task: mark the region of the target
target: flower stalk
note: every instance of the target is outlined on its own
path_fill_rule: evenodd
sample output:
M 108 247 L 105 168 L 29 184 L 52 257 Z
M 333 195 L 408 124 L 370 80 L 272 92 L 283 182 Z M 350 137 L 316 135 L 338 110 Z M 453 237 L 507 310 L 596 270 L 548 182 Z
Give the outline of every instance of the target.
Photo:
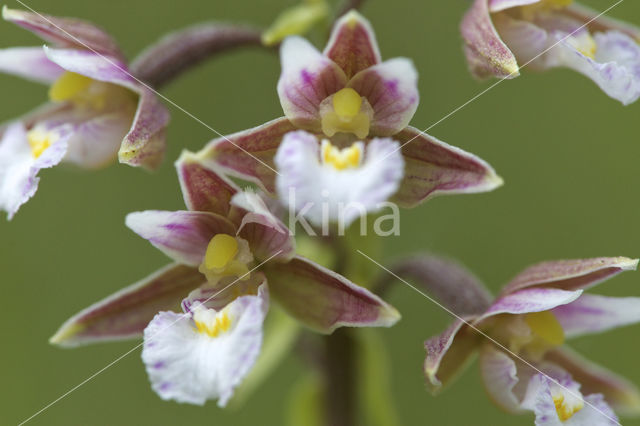
M 355 342 L 347 329 L 338 329 L 332 334 L 325 337 L 326 358 L 322 372 L 325 376 L 326 384 L 326 395 L 325 399 L 326 409 L 326 414 L 325 418 L 328 426 L 349 426 L 355 424 L 357 395 L 358 389 L 356 388 Z
M 262 46 L 260 31 L 246 26 L 227 24 L 213 22 L 192 26 L 166 35 L 143 51 L 131 64 L 131 71 L 135 76 L 156 89 L 161 88 L 184 72 L 220 53 L 243 47 L 258 47 Z

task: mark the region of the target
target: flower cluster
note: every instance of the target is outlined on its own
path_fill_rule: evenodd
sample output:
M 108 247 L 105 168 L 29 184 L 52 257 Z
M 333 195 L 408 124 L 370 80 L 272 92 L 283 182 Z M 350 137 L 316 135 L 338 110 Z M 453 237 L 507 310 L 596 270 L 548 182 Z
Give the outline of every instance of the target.
M 357 221 L 388 206 L 412 208 L 437 195 L 491 192 L 503 183 L 489 163 L 409 125 L 419 104 L 418 73 L 410 58 L 394 58 L 383 61 L 370 23 L 354 9 L 337 18 L 323 52 L 299 35 L 329 15 L 325 1 L 311 1 L 284 13 L 271 28 L 258 35 L 243 27 L 198 27 L 166 37 L 129 65 L 112 37 L 88 22 L 3 8 L 3 17 L 43 38 L 48 46 L 0 49 L 0 70 L 49 85 L 49 103 L 0 127 L 0 207 L 10 218 L 36 193 L 40 170 L 65 162 L 92 170 L 118 160 L 123 163 L 155 170 L 163 159 L 168 112 L 160 102 L 155 88 L 210 54 L 245 44 L 279 45 L 281 68 L 277 91 L 284 115 L 257 127 L 212 140 L 196 153 L 184 151 L 175 164 L 186 210 L 174 211 L 150 210 L 128 214 L 125 225 L 172 260 L 170 264 L 69 318 L 51 339 L 51 343 L 69 347 L 113 340 L 143 338 L 142 359 L 154 391 L 163 399 L 201 405 L 210 399 L 225 407 L 256 364 L 264 347 L 265 324 L 272 310 L 280 310 L 314 334 L 329 335 L 341 327 L 392 327 L 400 318 L 399 311 L 374 293 L 380 280 L 353 271 L 343 231 Z M 534 412 L 537 425 L 619 425 L 616 414 L 640 414 L 640 392 L 626 380 L 579 357 L 565 346 L 565 339 L 640 322 L 640 299 L 589 295 L 583 291 L 620 272 L 637 268 L 637 259 L 605 258 L 541 263 L 522 272 L 494 299 L 475 278 L 451 262 L 429 256 L 401 260 L 393 275 L 417 281 L 457 318 L 445 332 L 427 341 L 424 370 L 430 390 L 438 391 L 452 380 L 474 354 L 479 353 L 482 376 L 491 399 L 508 412 Z M 470 71 L 477 77 L 513 78 L 526 64 L 537 70 L 566 66 L 592 79 L 605 93 L 626 105 L 640 98 L 640 32 L 632 26 L 603 17 L 568 0 L 474 0 L 461 25 Z M 284 223 L 290 218 L 303 218 L 308 236 L 297 237 L 295 227 Z
M 611 407 L 624 414 L 638 414 L 640 410 L 640 391 L 621 377 L 587 361 L 565 346 L 565 339 L 597 333 L 625 325 L 640 322 L 640 298 L 618 298 L 587 294 L 585 290 L 623 271 L 636 269 L 639 260 L 624 258 L 598 258 L 581 260 L 546 262 L 528 268 L 513 279 L 493 302 L 486 291 L 474 278 L 465 279 L 465 285 L 478 288 L 471 292 L 467 289 L 466 296 L 474 296 L 465 302 L 458 300 L 455 305 L 464 304 L 468 307 L 444 333 L 425 341 L 427 355 L 424 367 L 428 385 L 434 393 L 453 379 L 475 352 L 480 352 L 479 361 L 485 388 L 494 402 L 507 411 L 515 413 L 529 411 L 535 413 L 537 425 L 615 425 L 619 422 Z M 450 277 L 468 275 L 449 264 L 446 268 L 455 268 L 446 275 Z M 420 269 L 420 265 L 414 265 L 406 270 Z M 450 281 L 451 288 L 460 284 Z

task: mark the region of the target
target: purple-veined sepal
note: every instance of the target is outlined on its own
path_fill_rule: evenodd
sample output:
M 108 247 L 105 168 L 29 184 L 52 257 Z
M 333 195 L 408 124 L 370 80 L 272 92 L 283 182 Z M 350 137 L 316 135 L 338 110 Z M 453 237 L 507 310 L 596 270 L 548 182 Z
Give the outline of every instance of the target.
M 287 264 L 270 263 L 265 265 L 263 270 L 267 276 L 272 296 L 286 311 L 300 322 L 315 331 L 328 334 L 341 326 L 360 327 L 388 327 L 393 325 L 401 318 L 397 310 L 369 291 L 351 282 L 342 276 L 307 259 L 297 256 Z
M 181 300 L 193 290 L 203 284 L 207 280 L 196 268 L 177 264 L 171 264 L 143 279 L 88 307 L 72 317 L 64 323 L 50 340 L 50 343 L 65 347 L 72 347 L 93 343 L 126 339 L 141 337 L 144 329 L 156 314 L 160 311 L 179 309 Z

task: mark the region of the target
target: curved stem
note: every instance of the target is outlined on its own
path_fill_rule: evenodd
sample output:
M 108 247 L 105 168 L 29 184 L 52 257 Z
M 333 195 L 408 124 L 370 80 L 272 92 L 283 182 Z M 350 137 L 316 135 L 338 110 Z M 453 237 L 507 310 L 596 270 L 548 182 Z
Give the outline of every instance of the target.
M 138 78 L 157 89 L 171 81 L 179 75 L 204 61 L 222 52 L 245 46 L 264 47 L 261 42 L 261 32 L 255 29 L 236 25 L 217 23 L 208 23 L 194 26 L 168 34 L 142 52 L 131 64 L 131 72 Z

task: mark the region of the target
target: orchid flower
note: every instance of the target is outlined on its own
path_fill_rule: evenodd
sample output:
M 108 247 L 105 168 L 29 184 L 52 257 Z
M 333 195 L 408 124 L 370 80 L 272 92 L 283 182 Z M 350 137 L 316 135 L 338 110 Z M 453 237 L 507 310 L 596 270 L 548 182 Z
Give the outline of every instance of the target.
M 204 168 L 191 153 L 186 153 L 176 162 L 187 211 L 148 211 L 128 214 L 126 223 L 133 230 L 167 255 L 175 262 L 137 283 L 84 310 L 67 321 L 51 339 L 52 343 L 73 346 L 100 341 L 137 337 L 144 331 L 143 358 L 154 390 L 164 399 L 200 404 L 218 397 L 218 404 L 223 406 L 256 360 L 262 340 L 262 324 L 268 308 L 269 293 L 286 312 L 308 327 L 320 333 L 329 333 L 341 326 L 364 327 L 391 326 L 400 318 L 397 311 L 372 293 L 341 276 L 309 260 L 295 254 L 295 241 L 281 221 L 271 213 L 257 193 L 240 191 L 233 183 L 209 168 Z M 174 312 L 181 302 L 183 314 Z
M 150 89 L 131 76 L 122 54 L 110 36 L 90 23 L 68 18 L 60 18 L 5 8 L 2 12 L 5 19 L 23 27 L 51 43 L 51 47 L 14 47 L 0 50 L 0 71 L 50 85 L 49 94 L 50 102 L 0 129 L 0 209 L 7 211 L 9 219 L 36 193 L 39 180 L 37 176 L 40 170 L 64 162 L 90 169 L 102 167 L 112 162 L 117 154 L 122 163 L 153 169 L 160 165 L 164 152 L 165 130 L 170 115 Z
M 565 345 L 565 339 L 601 332 L 625 325 L 640 322 L 640 298 L 629 297 L 621 298 L 586 294 L 585 290 L 623 271 L 636 269 L 638 260 L 619 257 L 547 262 L 530 267 L 513 279 L 492 303 L 488 293 L 479 282 L 460 269 L 449 265 L 436 275 L 425 273 L 425 264 L 415 261 L 403 268 L 403 275 L 421 280 L 427 289 L 432 285 L 440 292 L 445 286 L 451 296 L 442 302 L 459 317 L 445 332 L 426 341 L 425 371 L 429 388 L 436 393 L 460 372 L 474 353 L 479 352 L 480 367 L 485 386 L 492 400 L 506 411 L 516 413 L 531 411 L 536 415 L 536 425 L 545 426 L 619 424 L 611 407 L 622 414 L 640 414 L 640 393 L 636 387 L 617 375 L 585 360 Z
M 466 46 L 466 54 L 471 72 L 478 78 L 493 76 L 500 78 L 512 78 L 519 75 L 519 67 L 524 64 L 536 70 L 544 70 L 556 67 L 568 67 L 590 78 L 608 95 L 626 105 L 636 101 L 640 95 L 640 30 L 626 23 L 601 16 L 596 12 L 567 0 L 476 0 L 462 21 L 461 30 Z
M 307 205 L 309 218 L 317 223 L 321 204 L 329 204 L 331 219 L 335 221 L 340 204 L 362 206 L 368 211 L 375 211 L 381 202 L 390 198 L 402 206 L 412 207 L 435 195 L 489 191 L 501 185 L 502 181 L 487 163 L 473 155 L 446 144 L 408 125 L 418 105 L 417 73 L 410 59 L 396 58 L 382 62 L 375 36 L 368 21 L 352 10 L 337 21 L 328 44 L 322 53 L 303 38 L 296 36 L 286 37 L 281 46 L 282 71 L 278 84 L 278 92 L 285 116 L 255 128 L 214 140 L 199 153 L 200 161 L 220 167 L 228 174 L 256 183 L 268 193 L 277 194 L 284 203 L 301 212 Z M 352 214 L 343 218 L 347 223 L 357 217 Z

